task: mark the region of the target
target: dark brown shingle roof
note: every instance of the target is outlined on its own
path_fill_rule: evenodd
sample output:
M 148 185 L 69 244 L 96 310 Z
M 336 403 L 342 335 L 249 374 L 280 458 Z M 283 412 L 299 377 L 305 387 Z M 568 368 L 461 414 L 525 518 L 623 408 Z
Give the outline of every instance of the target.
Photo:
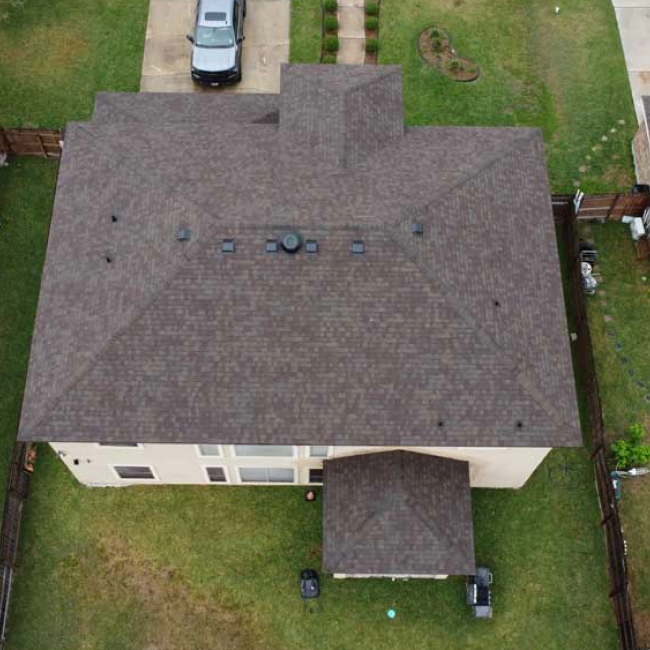
M 325 572 L 352 575 L 470 575 L 475 573 L 473 533 L 468 463 L 429 455 L 400 451 L 353 456 L 325 461 L 323 499 L 323 563 Z
M 309 145 L 315 134 L 297 106 L 286 110 L 280 98 L 280 124 L 273 124 L 274 98 L 243 99 L 241 115 L 231 95 L 202 96 L 99 95 L 95 122 L 69 125 L 61 166 L 20 430 L 22 440 L 184 442 L 406 445 L 550 446 L 580 444 L 580 439 L 554 229 L 541 135 L 532 129 L 410 128 L 398 137 L 394 119 L 383 117 L 390 136 L 384 146 L 372 144 L 372 129 L 357 128 L 368 106 L 377 106 L 376 88 L 386 85 L 387 111 L 395 111 L 392 94 L 400 79 L 394 68 L 351 70 L 341 66 L 284 68 L 283 93 L 302 98 L 306 112 L 316 110 L 310 76 L 343 89 L 333 97 L 360 96 L 359 109 L 342 110 L 337 119 L 335 155 Z M 289 226 L 320 242 L 318 255 L 265 254 L 264 240 L 279 236 Z M 222 238 L 236 238 L 236 253 L 221 254 Z M 191 242 L 176 242 L 178 226 L 191 228 Z M 349 253 L 352 239 L 365 240 L 364 255 Z M 425 224 L 422 237 L 410 234 L 413 220 Z M 303 131 L 290 135 L 293 115 Z M 289 80 L 299 79 L 299 93 Z

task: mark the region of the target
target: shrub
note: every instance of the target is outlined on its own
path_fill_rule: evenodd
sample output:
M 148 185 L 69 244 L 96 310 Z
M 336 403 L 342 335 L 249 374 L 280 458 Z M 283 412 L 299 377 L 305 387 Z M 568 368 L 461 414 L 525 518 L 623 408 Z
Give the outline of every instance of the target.
M 8 20 L 12 12 L 12 11 L 20 9 L 24 7 L 25 0 L 0 0 L 0 24 Z
M 365 29 L 371 31 L 377 31 L 378 27 L 378 19 L 375 17 L 370 16 L 365 19 Z
M 332 54 L 328 54 L 323 57 L 323 59 L 322 63 L 325 64 L 335 64 L 337 60 L 336 55 Z
M 440 38 L 441 35 L 438 29 L 432 29 L 430 32 L 430 36 L 431 40 Z
M 379 44 L 377 39 L 375 38 L 369 38 L 367 39 L 366 40 L 365 47 L 365 51 L 368 53 L 375 53 L 377 52 L 379 48 Z
M 431 47 L 434 52 L 441 52 L 443 48 L 443 44 L 441 39 L 439 38 L 432 39 L 434 38 L 431 39 Z
M 325 18 L 325 27 L 326 31 L 331 32 L 336 32 L 338 28 L 338 20 L 336 16 L 328 15 Z
M 338 5 L 337 0 L 325 0 L 324 3 L 325 10 L 330 13 L 333 13 L 337 11 Z
M 378 14 L 379 8 L 377 3 L 372 1 L 370 2 L 366 2 L 365 7 L 365 11 L 366 15 L 371 16 L 377 16 Z
M 452 72 L 459 72 L 463 70 L 461 63 L 457 60 L 452 60 L 449 64 L 449 70 Z
M 646 432 L 643 426 L 637 423 L 631 426 L 626 433 L 626 437 L 620 439 L 613 443 L 611 447 L 616 463 L 617 469 L 628 469 L 632 467 L 643 466 L 647 464 L 650 460 L 650 445 L 645 445 L 641 444 Z
M 338 51 L 339 47 L 339 41 L 338 37 L 331 35 L 326 37 L 324 43 L 325 51 L 329 53 L 333 53 Z

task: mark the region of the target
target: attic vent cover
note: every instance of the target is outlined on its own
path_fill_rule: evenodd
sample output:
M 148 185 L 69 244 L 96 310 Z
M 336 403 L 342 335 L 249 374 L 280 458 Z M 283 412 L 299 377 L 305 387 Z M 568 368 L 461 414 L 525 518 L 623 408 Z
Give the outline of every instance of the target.
M 235 240 L 233 239 L 224 239 L 222 243 L 222 252 L 225 253 L 231 253 L 235 252 Z
M 363 254 L 364 252 L 364 242 L 360 240 L 354 240 L 351 245 L 351 252 L 355 254 Z
M 176 239 L 179 241 L 185 241 L 190 240 L 191 236 L 191 230 L 188 228 L 179 228 L 177 231 Z
M 416 235 L 422 235 L 424 231 L 424 227 L 422 223 L 413 223 L 411 229 L 413 234 Z
M 307 240 L 305 243 L 305 249 L 307 253 L 317 253 L 318 251 L 318 242 L 315 240 Z
M 293 254 L 297 252 L 300 248 L 302 244 L 302 239 L 300 234 L 296 231 L 292 231 L 284 234 L 281 239 L 281 246 L 285 252 Z
M 277 252 L 278 248 L 278 242 L 274 239 L 268 239 L 270 240 L 266 240 L 265 247 L 265 251 L 268 253 L 273 253 Z

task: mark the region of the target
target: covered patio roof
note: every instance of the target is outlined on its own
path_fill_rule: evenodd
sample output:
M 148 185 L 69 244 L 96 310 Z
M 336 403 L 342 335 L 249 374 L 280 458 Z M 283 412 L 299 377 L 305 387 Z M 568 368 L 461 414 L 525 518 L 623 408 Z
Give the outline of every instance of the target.
M 426 454 L 403 451 L 391 451 L 345 457 L 324 461 L 324 568 L 327 573 L 355 576 L 413 576 L 468 575 L 475 573 L 474 547 L 468 463 Z

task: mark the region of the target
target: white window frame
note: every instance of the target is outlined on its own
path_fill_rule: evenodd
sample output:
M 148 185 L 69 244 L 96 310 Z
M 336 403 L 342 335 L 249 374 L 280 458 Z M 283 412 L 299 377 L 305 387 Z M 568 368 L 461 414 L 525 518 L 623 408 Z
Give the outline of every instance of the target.
M 249 445 L 238 444 L 236 445 L 231 445 L 231 452 L 233 458 L 242 459 L 277 459 L 281 460 L 294 459 L 298 458 L 298 447 L 295 445 L 261 445 L 257 444 Z M 276 455 L 267 456 L 241 455 L 237 454 L 236 447 L 239 446 L 259 446 L 263 447 L 268 446 L 284 446 L 291 447 L 292 451 L 292 456 L 274 456 Z
M 219 458 L 225 458 L 224 451 L 224 445 L 221 444 L 203 443 L 201 444 L 195 444 L 194 447 L 198 458 L 202 459 Z M 201 453 L 201 448 L 202 444 L 209 445 L 207 444 L 212 444 L 212 446 L 217 446 L 219 449 L 219 455 L 210 455 Z
M 243 466 L 241 467 L 237 467 L 237 476 L 239 484 L 248 485 L 296 485 L 296 467 L 269 467 Z M 288 482 L 282 481 L 283 482 L 275 481 L 253 481 L 243 480 L 241 474 L 241 469 L 254 469 L 267 470 L 272 469 L 287 470 L 291 470 L 293 476 L 292 481 Z
M 232 484 L 229 469 L 226 465 L 214 464 L 202 465 L 201 468 L 203 472 L 206 483 L 210 485 Z M 211 481 L 208 472 L 208 468 L 218 468 L 223 469 L 226 481 L 222 482 L 216 481 Z
M 329 458 L 332 451 L 332 445 L 310 445 L 306 447 L 306 454 L 307 458 L 314 459 L 322 459 L 324 460 Z M 311 455 L 311 446 L 317 447 L 318 446 L 323 447 L 327 446 L 327 454 L 324 456 L 315 456 Z
M 114 475 L 120 482 L 129 483 L 133 482 L 146 484 L 147 483 L 159 483 L 160 479 L 154 466 L 150 464 L 140 463 L 137 464 L 133 463 L 112 463 L 108 465 Z M 117 471 L 116 467 L 147 467 L 151 471 L 153 478 L 122 478 Z
M 104 443 L 106 444 L 98 443 L 94 443 L 95 447 L 103 450 L 110 449 L 128 449 L 132 450 L 139 449 L 143 449 L 144 445 L 141 443 L 137 443 L 129 445 L 125 444 L 117 443 Z

